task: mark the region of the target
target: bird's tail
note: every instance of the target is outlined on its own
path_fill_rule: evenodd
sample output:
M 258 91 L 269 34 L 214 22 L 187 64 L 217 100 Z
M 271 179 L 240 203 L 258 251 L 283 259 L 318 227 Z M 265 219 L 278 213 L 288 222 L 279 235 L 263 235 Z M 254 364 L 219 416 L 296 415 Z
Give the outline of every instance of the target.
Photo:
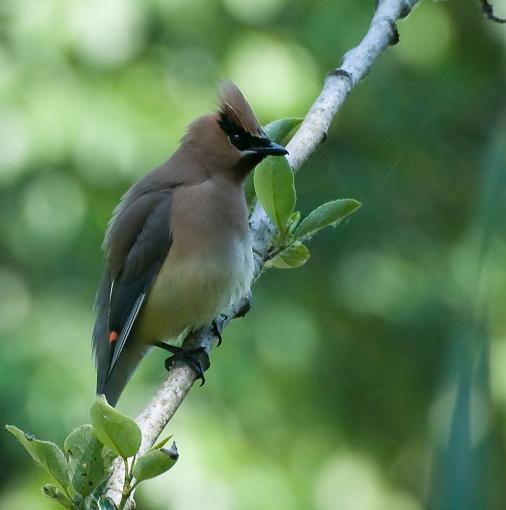
M 107 272 L 103 275 L 96 299 L 95 306 L 97 317 L 93 332 L 93 349 L 97 371 L 97 394 L 104 394 L 111 405 L 115 406 L 124 388 L 147 350 L 146 346 L 137 340 L 134 331 L 129 337 L 112 369 L 110 369 L 114 351 L 114 347 L 109 340 L 109 305 L 111 282 Z
M 138 365 L 146 353 L 147 349 L 143 346 L 133 342 L 129 345 L 126 345 L 119 357 L 112 370 L 102 381 L 97 380 L 97 394 L 104 394 L 108 402 L 111 406 L 115 406 L 117 403 L 121 394 Z M 131 340 L 136 340 L 132 338 Z

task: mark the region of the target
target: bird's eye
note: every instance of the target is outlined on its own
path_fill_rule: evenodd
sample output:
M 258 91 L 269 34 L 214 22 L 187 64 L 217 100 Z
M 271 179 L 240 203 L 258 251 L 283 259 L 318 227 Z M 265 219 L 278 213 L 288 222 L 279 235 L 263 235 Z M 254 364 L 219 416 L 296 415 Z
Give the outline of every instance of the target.
M 240 140 L 240 135 L 237 133 L 233 133 L 235 134 L 232 134 L 230 138 L 231 138 L 231 141 L 236 141 L 236 142 Z

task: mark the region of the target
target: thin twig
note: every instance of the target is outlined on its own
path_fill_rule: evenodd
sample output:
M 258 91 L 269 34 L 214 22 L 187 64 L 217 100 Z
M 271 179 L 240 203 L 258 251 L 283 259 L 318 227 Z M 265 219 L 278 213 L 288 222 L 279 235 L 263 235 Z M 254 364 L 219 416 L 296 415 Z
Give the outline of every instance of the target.
M 340 67 L 327 74 L 322 91 L 310 109 L 301 126 L 287 147 L 289 152 L 288 161 L 294 171 L 298 171 L 303 164 L 326 138 L 329 127 L 336 114 L 353 88 L 367 75 L 384 50 L 390 45 L 398 41 L 396 21 L 406 16 L 419 0 L 379 0 L 368 31 L 359 45 L 345 54 Z M 142 431 L 143 438 L 140 453 L 146 452 L 154 443 L 184 399 L 195 381 L 196 375 L 192 369 L 185 365 L 175 364 L 168 376 L 153 398 L 136 420 Z M 259 275 L 274 234 L 274 228 L 263 209 L 257 204 L 250 218 L 250 225 L 255 257 L 255 274 Z M 124 467 L 118 462 L 114 468 L 105 493 L 116 502 L 120 501 Z M 194 334 L 184 344 L 191 346 L 202 346 L 210 353 L 214 343 L 211 327 Z M 237 304 L 220 317 L 220 325 L 224 326 L 233 318 L 239 315 L 245 305 L 244 301 Z M 132 497 L 124 508 L 133 509 L 135 504 Z
M 498 17 L 500 16 L 495 15 L 493 5 L 487 0 L 479 0 L 481 5 L 481 8 L 483 13 L 486 18 L 497 23 L 503 24 L 506 23 L 506 18 Z

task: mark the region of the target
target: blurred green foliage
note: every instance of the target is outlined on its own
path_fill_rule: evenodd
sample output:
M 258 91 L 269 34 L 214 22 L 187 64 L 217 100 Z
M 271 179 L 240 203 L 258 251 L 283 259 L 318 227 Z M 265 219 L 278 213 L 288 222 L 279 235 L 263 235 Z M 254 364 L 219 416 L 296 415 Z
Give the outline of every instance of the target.
M 175 442 L 168 448 L 163 448 L 172 436 L 166 437 L 143 454 L 138 456 L 141 440 L 141 431 L 136 422 L 109 405 L 104 395 L 98 395 L 90 410 L 90 424 L 81 425 L 69 433 L 64 443 L 63 451 L 53 442 L 39 439 L 12 425 L 6 425 L 6 430 L 13 434 L 31 457 L 58 485 L 46 484 L 41 488 L 44 495 L 59 506 L 73 510 L 103 510 L 111 508 L 123 510 L 131 494 L 141 482 L 164 474 L 174 466 L 179 456 Z M 104 488 L 110 476 L 113 462 L 117 458 L 124 463 L 124 482 L 120 490 L 121 500 L 116 503 L 105 494 Z
M 321 148 L 295 178 L 302 215 L 336 196 L 358 198 L 364 205 L 344 228 L 323 233 L 311 244 L 312 258 L 295 272 L 269 271 L 255 287 L 253 311 L 225 331 L 223 346 L 213 354 L 207 385 L 191 394 L 171 424 L 182 455 L 169 480 L 148 481 L 138 495 L 142 509 L 339 510 L 499 509 L 505 507 L 506 460 L 506 200 L 505 29 L 481 17 L 477 1 L 424 2 L 399 26 L 400 44 L 390 49 L 348 100 Z M 11 423 L 61 443 L 68 431 L 84 422 L 95 391 L 89 342 L 93 321 L 92 304 L 102 262 L 99 246 L 113 207 L 128 185 L 169 156 L 191 118 L 214 108 L 216 80 L 227 76 L 239 84 L 263 123 L 285 116 L 303 116 L 319 90 L 324 75 L 366 32 L 374 1 L 294 0 L 1 0 L 0 15 L 0 423 Z M 24 453 L 5 432 L 1 434 L 0 509 L 51 508 L 39 496 L 44 477 L 28 464 Z M 152 353 L 131 381 L 119 408 L 134 416 L 164 378 L 163 353 Z M 493 1 L 498 15 L 506 13 L 506 1 Z

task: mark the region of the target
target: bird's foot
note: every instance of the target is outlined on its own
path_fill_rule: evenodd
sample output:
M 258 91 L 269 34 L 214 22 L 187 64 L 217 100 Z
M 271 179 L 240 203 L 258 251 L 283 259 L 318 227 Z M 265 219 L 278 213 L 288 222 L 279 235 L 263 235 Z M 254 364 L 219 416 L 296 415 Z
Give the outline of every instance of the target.
M 170 371 L 175 362 L 181 362 L 187 365 L 194 370 L 197 376 L 197 380 L 201 380 L 200 387 L 205 383 L 204 370 L 204 366 L 209 366 L 209 358 L 205 348 L 201 347 L 188 349 L 167 344 L 163 342 L 156 342 L 154 345 L 172 353 L 172 356 L 165 360 L 165 368 Z M 204 363 L 202 360 L 203 357 Z
M 205 383 L 205 381 L 203 364 L 200 359 L 200 356 L 208 357 L 206 350 L 202 347 L 190 349 L 175 347 L 176 350 L 170 350 L 174 354 L 165 360 L 165 368 L 170 371 L 175 362 L 179 361 L 186 364 L 196 372 L 197 380 L 201 380 L 200 387 Z
M 222 343 L 222 337 L 221 333 L 222 329 L 222 324 L 221 320 L 219 323 L 216 319 L 212 322 L 211 326 L 211 330 L 213 335 L 217 338 L 218 338 L 217 347 L 219 347 Z
M 235 316 L 237 318 L 242 318 L 248 313 L 251 308 L 252 299 L 252 295 L 251 292 L 247 292 L 249 293 L 245 296 L 240 304 L 239 310 L 237 312 Z

